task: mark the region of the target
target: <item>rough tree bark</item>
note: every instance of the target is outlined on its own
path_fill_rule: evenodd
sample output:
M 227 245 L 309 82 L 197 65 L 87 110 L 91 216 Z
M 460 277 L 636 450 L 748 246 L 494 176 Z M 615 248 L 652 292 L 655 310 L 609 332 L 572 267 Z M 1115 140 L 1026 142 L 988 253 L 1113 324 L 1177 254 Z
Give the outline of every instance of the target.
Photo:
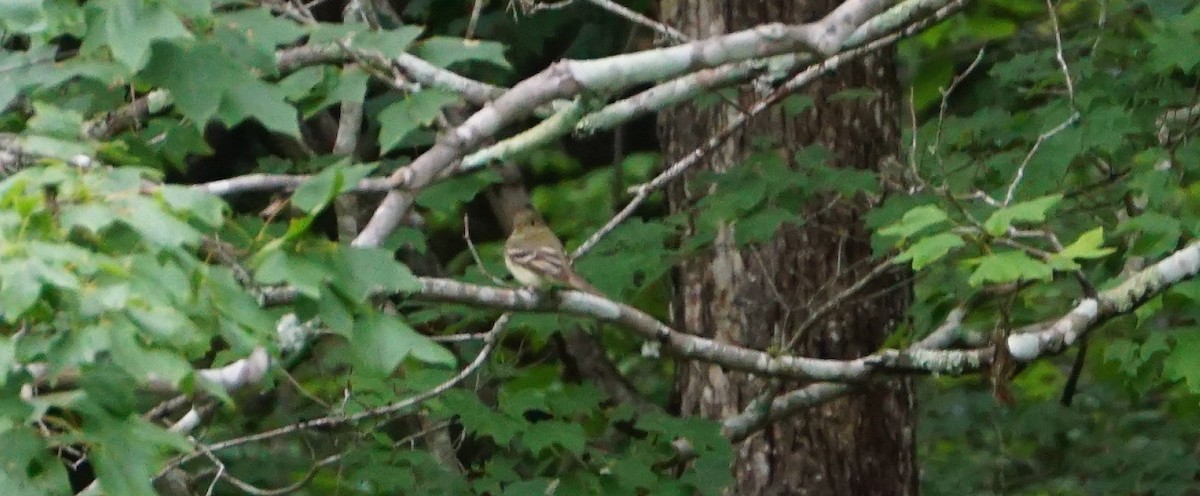
M 739 248 L 732 243 L 734 226 L 723 228 L 711 248 L 680 264 L 673 313 L 679 328 L 716 332 L 715 339 L 764 349 L 791 341 L 800 323 L 820 304 L 865 275 L 871 269 L 868 233 L 861 223 L 869 200 L 862 197 L 835 201 L 827 197 L 814 201 L 802 227 L 785 227 L 763 245 Z M 915 410 L 909 380 L 898 378 L 872 384 L 859 393 L 807 411 L 756 433 L 736 448 L 734 494 L 901 495 L 918 493 L 914 446 Z M 726 170 L 748 154 L 756 137 L 773 136 L 790 152 L 815 142 L 830 150 L 835 166 L 878 170 L 886 157 L 894 156 L 898 148 L 898 87 L 890 51 L 849 63 L 810 88 L 816 106 L 794 118 L 778 109 L 753 121 L 692 173 Z M 842 358 L 857 357 L 875 350 L 903 318 L 911 294 L 899 273 L 878 278 L 797 339 L 793 352 L 814 357 Z M 835 0 L 678 0 L 661 5 L 664 21 L 698 39 L 773 21 L 806 22 L 818 19 L 840 3 Z M 693 361 L 680 367 L 676 401 L 681 414 L 720 418 L 735 414 L 769 385 L 762 379 Z M 707 107 L 683 106 L 660 115 L 660 136 L 668 161 L 680 158 L 722 128 L 739 110 L 730 104 Z M 673 212 L 686 211 L 705 194 L 684 180 L 668 193 Z M 847 88 L 870 88 L 876 97 L 831 100 L 827 97 Z M 746 90 L 738 97 L 745 107 L 762 96 Z

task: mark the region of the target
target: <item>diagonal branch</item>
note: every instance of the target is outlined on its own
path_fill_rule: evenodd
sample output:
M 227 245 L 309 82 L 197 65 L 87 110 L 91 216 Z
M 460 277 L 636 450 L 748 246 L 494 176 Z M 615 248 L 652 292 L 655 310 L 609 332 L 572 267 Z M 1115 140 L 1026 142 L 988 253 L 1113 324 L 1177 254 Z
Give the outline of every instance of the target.
M 395 228 L 404 214 L 412 205 L 411 191 L 421 190 L 453 163 L 510 124 L 529 115 L 537 108 L 558 99 L 574 97 L 583 91 L 604 92 L 617 91 L 635 85 L 664 79 L 706 68 L 785 53 L 808 52 L 831 54 L 840 48 L 842 40 L 853 32 L 856 27 L 891 3 L 883 0 L 848 0 L 820 21 L 802 25 L 770 24 L 686 44 L 593 60 L 558 62 L 534 76 L 519 83 L 470 117 L 461 125 L 441 137 L 435 145 L 414 160 L 412 164 L 395 172 L 391 177 L 410 191 L 392 191 L 383 200 L 362 232 L 352 243 L 356 246 L 378 246 Z
M 780 88 L 734 119 L 702 146 L 680 159 L 650 181 L 632 188 L 635 195 L 623 208 L 573 252 L 572 257 L 578 258 L 594 247 L 601 239 L 630 217 L 653 193 L 684 173 L 689 168 L 714 151 L 752 118 L 775 105 L 791 94 L 820 76 L 857 57 L 893 43 L 900 38 L 911 35 L 957 11 L 966 0 L 955 0 L 944 4 L 929 17 L 921 20 L 897 32 L 879 38 L 863 45 L 848 45 L 845 51 L 832 55 L 800 72 Z M 680 86 L 673 95 L 666 92 L 673 90 L 667 83 L 627 100 L 634 100 L 662 88 L 663 95 L 652 101 L 656 110 L 690 97 L 689 88 L 708 84 L 717 85 L 700 78 L 703 71 L 672 82 Z M 580 124 L 590 126 L 603 126 L 616 117 L 628 114 L 629 119 L 634 116 L 637 109 L 623 105 L 619 102 L 585 118 Z M 732 78 L 738 75 L 738 66 L 722 77 Z M 920 0 L 901 5 L 928 3 Z M 891 18 L 891 12 L 878 16 Z M 861 29 L 854 31 L 853 36 L 862 33 Z M 911 10 L 902 10 L 906 14 L 913 15 Z M 690 81 L 691 77 L 698 77 L 698 81 Z

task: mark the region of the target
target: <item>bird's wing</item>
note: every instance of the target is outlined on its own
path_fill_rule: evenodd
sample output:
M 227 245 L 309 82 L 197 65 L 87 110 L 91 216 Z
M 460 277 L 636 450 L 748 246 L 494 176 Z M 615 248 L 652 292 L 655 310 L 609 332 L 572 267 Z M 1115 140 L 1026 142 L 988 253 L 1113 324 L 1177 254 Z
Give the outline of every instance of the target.
M 568 265 L 564 253 L 549 246 L 543 246 L 531 248 L 515 246 L 506 249 L 506 256 L 514 263 L 528 270 L 541 275 L 549 279 L 561 280 L 565 269 Z

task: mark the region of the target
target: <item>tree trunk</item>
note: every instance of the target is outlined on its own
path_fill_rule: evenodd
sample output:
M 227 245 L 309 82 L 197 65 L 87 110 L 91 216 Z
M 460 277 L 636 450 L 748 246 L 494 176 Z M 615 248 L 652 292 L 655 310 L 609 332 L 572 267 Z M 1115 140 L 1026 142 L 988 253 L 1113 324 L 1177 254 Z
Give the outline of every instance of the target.
M 854 198 L 814 200 L 802 227 L 785 226 L 767 243 L 739 248 L 733 244 L 735 225 L 722 227 L 713 246 L 683 262 L 678 269 L 678 295 L 671 310 L 679 327 L 723 341 L 763 349 L 791 342 L 801 324 L 818 306 L 863 277 L 871 269 L 869 236 L 861 221 L 869 200 L 860 195 Z M 917 493 L 914 441 L 915 411 L 910 382 L 898 378 L 875 382 L 856 393 L 768 426 L 736 447 L 734 494 L 901 495 Z M 843 66 L 808 89 L 816 106 L 792 118 L 780 107 L 762 114 L 690 172 L 728 170 L 748 154 L 756 137 L 774 136 L 790 157 L 801 147 L 817 142 L 831 152 L 833 166 L 877 170 L 898 151 L 898 89 L 891 51 L 877 53 Z M 850 358 L 872 353 L 903 318 L 911 293 L 901 273 L 888 273 L 872 281 L 799 337 L 789 352 L 821 358 Z M 817 20 L 839 3 L 831 0 L 679 0 L 662 4 L 663 21 L 698 39 L 775 21 L 793 23 Z M 762 378 L 690 361 L 680 367 L 676 390 L 679 413 L 717 419 L 736 414 L 770 385 Z M 741 111 L 728 103 L 706 107 L 684 105 L 660 115 L 660 136 L 668 160 L 675 160 L 697 148 Z M 688 211 L 705 192 L 688 187 L 691 174 L 668 191 L 673 212 Z M 849 88 L 873 89 L 875 97 L 829 100 L 829 96 Z M 746 90 L 738 98 L 745 108 L 762 96 Z M 803 384 L 788 383 L 782 386 L 790 390 Z

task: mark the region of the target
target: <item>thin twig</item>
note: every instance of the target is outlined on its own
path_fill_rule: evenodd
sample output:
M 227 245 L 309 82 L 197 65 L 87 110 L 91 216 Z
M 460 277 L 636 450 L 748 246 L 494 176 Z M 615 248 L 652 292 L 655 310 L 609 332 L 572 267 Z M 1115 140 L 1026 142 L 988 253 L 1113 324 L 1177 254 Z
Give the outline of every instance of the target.
M 1057 16 L 1051 0 L 1046 0 L 1046 4 L 1048 12 L 1052 25 L 1056 46 L 1056 58 L 1064 76 L 1068 91 L 1069 103 L 1072 108 L 1076 108 L 1074 87 L 1069 68 L 1065 60 L 1061 34 Z
M 1096 51 L 1106 31 L 1107 20 L 1108 0 L 1101 0 L 1098 14 L 1097 25 L 1098 30 L 1096 38 L 1093 43 L 1091 48 L 1092 52 Z
M 483 262 L 473 242 L 470 231 L 470 227 L 469 214 L 464 213 L 463 221 L 464 223 L 464 239 L 473 258 L 482 273 L 492 280 L 493 283 L 499 286 L 504 286 L 505 284 L 501 278 L 497 277 L 491 273 Z
M 863 289 L 866 285 L 877 277 L 892 269 L 897 265 L 895 257 L 886 260 L 877 265 L 861 278 L 824 303 L 809 315 L 797 328 L 788 344 L 784 349 L 792 349 L 801 337 L 805 335 L 810 328 L 849 298 Z
M 1074 110 L 1069 117 L 1058 125 L 1040 135 L 1023 160 L 1007 190 L 1004 201 L 1002 205 L 1006 207 L 1011 203 L 1014 197 L 1017 187 L 1024 177 L 1025 171 L 1032 158 L 1044 141 L 1057 134 L 1076 122 L 1080 117 L 1080 113 Z
M 223 479 L 246 493 L 256 496 L 279 496 L 289 494 L 297 491 L 313 480 L 319 467 L 314 464 L 302 479 L 290 485 L 276 489 L 264 489 L 257 487 L 229 474 L 224 463 L 219 460 L 212 452 L 201 445 L 197 445 L 202 451 L 217 467 L 217 473 L 209 487 L 208 493 L 211 494 L 216 482 Z
M 281 367 L 279 368 L 280 372 L 293 387 L 305 397 L 317 404 L 327 409 L 331 408 L 331 405 L 317 396 L 306 388 L 287 370 Z
M 474 38 L 476 28 L 479 17 L 480 17 L 484 0 L 475 0 L 472 9 L 468 24 L 464 34 L 464 39 L 469 40 Z
M 918 139 L 919 129 L 915 107 L 915 91 L 914 86 L 909 86 L 909 103 L 908 107 L 910 120 L 910 127 L 911 131 L 909 155 L 909 169 L 912 176 L 912 180 L 917 183 L 917 190 L 923 190 L 926 185 L 925 181 L 921 178 L 919 165 L 917 159 Z M 909 194 L 916 192 L 910 188 Z
M 518 0 L 522 5 L 523 12 L 527 15 L 535 14 L 542 11 L 563 9 L 572 4 L 575 0 L 563 0 L 552 2 L 541 2 L 534 0 Z
M 428 390 L 396 402 L 350 415 L 339 415 L 322 417 L 289 425 L 255 434 L 232 439 L 204 446 L 209 451 L 214 452 L 250 443 L 273 438 L 310 429 L 353 423 L 372 418 L 385 417 L 422 403 L 440 395 L 460 383 L 481 367 L 494 350 L 499 340 L 499 336 L 507 325 L 511 313 L 505 313 L 495 323 L 484 340 L 484 345 L 474 360 L 452 378 Z M 183 456 L 170 463 L 155 476 L 156 479 L 179 466 L 203 454 L 194 452 Z
M 1007 191 L 1003 205 L 1008 206 L 1013 199 L 1017 187 L 1023 178 L 1026 167 L 1037 150 L 1045 140 L 1060 132 L 1077 121 L 1080 117 L 1080 113 L 1076 107 L 1073 81 L 1063 53 L 1061 37 L 1057 16 L 1050 0 L 1046 0 L 1049 15 L 1052 22 L 1056 45 L 1056 59 L 1064 76 L 1068 92 L 1069 104 L 1072 109 L 1071 115 L 1056 127 L 1040 135 L 1037 140 L 1024 159 L 1018 169 L 1016 174 Z
M 634 198 L 623 208 L 573 252 L 572 259 L 578 258 L 594 247 L 601 239 L 630 217 L 637 208 L 653 193 L 684 173 L 688 169 L 713 152 L 735 133 L 748 123 L 750 119 L 777 103 L 797 89 L 814 79 L 818 76 L 839 66 L 844 62 L 869 52 L 883 45 L 877 41 L 865 46 L 840 53 L 806 69 L 770 95 L 758 102 L 745 112 L 738 115 L 724 128 L 706 142 L 676 162 L 650 181 L 631 188 L 635 193 Z
M 691 41 L 688 36 L 676 29 L 663 23 L 656 21 L 616 3 L 610 0 L 587 0 L 587 2 L 620 17 L 624 18 L 634 23 L 648 28 L 658 33 L 671 41 L 679 43 L 683 43 Z
M 880 48 L 919 31 L 929 24 L 946 16 L 960 8 L 963 3 L 957 2 L 945 6 L 930 16 L 914 23 L 905 29 L 883 36 L 869 43 L 838 53 L 810 66 L 798 74 L 770 95 L 739 115 L 716 135 L 700 147 L 680 159 L 649 182 L 630 188 L 635 194 L 634 198 L 572 253 L 572 259 L 578 258 L 593 248 L 605 236 L 630 217 L 637 208 L 648 199 L 651 194 L 673 180 L 719 147 L 751 118 L 772 106 L 821 75 L 838 67 L 843 63 Z
M 944 120 L 948 106 L 949 97 L 954 93 L 957 88 L 975 69 L 980 63 L 985 53 L 986 47 L 981 47 L 972 63 L 961 73 L 954 77 L 949 86 L 944 89 L 938 88 L 941 95 L 937 125 L 935 131 L 934 141 L 931 147 L 931 152 L 936 155 L 940 146 L 940 142 Z
M 149 420 L 153 420 L 164 415 L 168 412 L 177 408 L 187 403 L 190 399 L 185 395 L 181 394 L 170 399 L 164 401 L 152 408 L 142 415 L 142 418 Z
M 457 334 L 434 336 L 429 336 L 430 339 L 436 342 L 459 342 L 481 340 L 486 339 L 489 333 L 460 333 L 462 334 Z
M 392 443 L 392 448 L 400 448 L 406 444 L 410 445 L 410 449 L 415 446 L 415 441 L 429 434 L 448 427 L 452 423 L 447 420 L 438 422 L 422 430 L 407 436 Z M 316 462 L 316 466 L 321 467 L 337 463 L 349 453 L 349 449 L 347 451 L 328 456 Z

